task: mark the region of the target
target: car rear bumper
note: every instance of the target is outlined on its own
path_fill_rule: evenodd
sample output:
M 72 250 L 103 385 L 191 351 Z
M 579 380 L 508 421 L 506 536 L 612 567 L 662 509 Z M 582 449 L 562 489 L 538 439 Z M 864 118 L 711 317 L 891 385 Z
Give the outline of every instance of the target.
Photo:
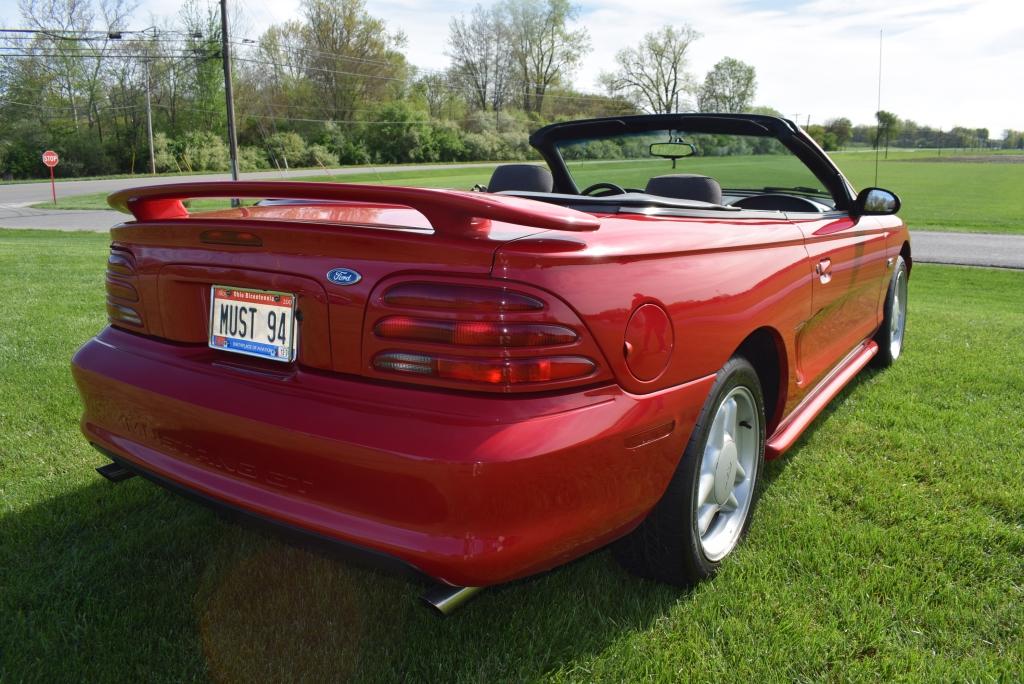
M 608 543 L 635 526 L 663 493 L 713 380 L 713 376 L 641 397 L 612 385 L 543 397 L 471 395 L 376 383 L 325 373 L 250 366 L 204 348 L 166 343 L 108 328 L 81 348 L 73 360 L 73 372 L 85 405 L 81 428 L 89 441 L 154 480 L 221 505 L 397 560 L 433 578 L 455 585 L 487 586 L 543 571 Z

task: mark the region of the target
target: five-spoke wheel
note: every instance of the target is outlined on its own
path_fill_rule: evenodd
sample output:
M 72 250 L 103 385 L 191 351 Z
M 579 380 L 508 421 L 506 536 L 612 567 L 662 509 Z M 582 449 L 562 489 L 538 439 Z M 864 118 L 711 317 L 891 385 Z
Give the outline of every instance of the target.
M 753 366 L 743 356 L 735 356 L 728 361 L 719 372 L 672 479 L 664 495 L 637 530 L 616 544 L 614 553 L 624 566 L 641 575 L 676 584 L 688 585 L 714 575 L 721 561 L 735 548 L 749 526 L 764 456 L 765 438 L 765 413 L 761 382 Z
M 718 407 L 703 454 L 694 511 L 701 544 L 707 559 L 714 561 L 720 560 L 736 546 L 753 498 L 753 486 L 756 479 L 759 457 L 760 416 L 753 396 L 747 387 L 739 386 L 730 391 Z

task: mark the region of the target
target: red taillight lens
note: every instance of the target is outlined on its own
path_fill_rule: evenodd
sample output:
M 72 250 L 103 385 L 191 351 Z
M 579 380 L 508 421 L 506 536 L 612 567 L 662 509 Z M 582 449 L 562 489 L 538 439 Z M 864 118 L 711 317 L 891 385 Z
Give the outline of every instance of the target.
M 539 299 L 522 293 L 496 288 L 430 283 L 413 282 L 400 284 L 388 290 L 383 297 L 383 301 L 387 306 L 449 310 L 468 310 L 485 313 L 540 311 L 544 309 L 544 303 Z
M 397 352 L 384 352 L 375 356 L 373 364 L 375 369 L 381 371 L 492 385 L 509 385 L 579 379 L 593 374 L 597 365 L 589 358 L 570 356 L 506 359 L 480 358 L 459 358 Z
M 403 316 L 390 316 L 378 322 L 374 331 L 377 337 L 469 346 L 491 346 L 514 347 L 545 346 L 568 344 L 577 340 L 577 332 L 565 326 L 540 323 L 514 323 L 487 321 L 455 321 L 423 319 Z
M 118 304 L 109 300 L 107 301 L 107 311 L 110 322 L 114 324 L 126 324 L 135 327 L 142 327 L 142 319 L 136 310 L 128 306 Z
M 134 258 L 130 252 L 116 245 L 111 247 L 108 258 L 105 284 L 107 295 L 107 311 L 110 324 L 136 329 L 145 327 L 141 312 L 140 294 L 137 285 L 137 279 Z

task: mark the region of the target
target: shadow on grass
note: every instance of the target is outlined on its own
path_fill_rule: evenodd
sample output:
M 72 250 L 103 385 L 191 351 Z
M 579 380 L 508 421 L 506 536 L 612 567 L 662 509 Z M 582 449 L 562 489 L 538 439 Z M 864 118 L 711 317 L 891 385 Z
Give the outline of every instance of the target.
M 352 566 L 325 552 L 308 550 L 262 529 L 220 521 L 213 513 L 136 477 L 116 486 L 96 476 L 96 481 L 4 519 L 10 533 L 0 554 L 5 597 L 0 604 L 13 620 L 0 627 L 1 641 L 20 644 L 17 650 L 0 647 L 0 675 L 64 680 L 121 678 L 134 673 L 147 679 L 201 679 L 208 676 L 224 682 L 258 679 L 488 681 L 534 679 L 604 649 L 628 632 L 644 629 L 687 594 L 683 590 L 638 580 L 621 570 L 604 551 L 538 577 L 488 590 L 452 618 L 440 618 L 419 603 L 422 585 Z

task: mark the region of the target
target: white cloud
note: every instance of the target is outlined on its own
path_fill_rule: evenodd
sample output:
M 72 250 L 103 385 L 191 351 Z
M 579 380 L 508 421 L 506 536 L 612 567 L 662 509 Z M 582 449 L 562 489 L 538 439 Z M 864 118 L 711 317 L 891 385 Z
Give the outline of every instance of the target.
M 835 116 L 848 116 L 856 122 L 870 122 L 877 105 L 878 28 L 884 27 L 882 107 L 920 123 L 947 128 L 956 125 L 988 128 L 996 136 L 1005 128 L 1024 129 L 1024 90 L 1019 85 L 1024 65 L 1024 15 L 1018 0 L 859 0 L 716 0 L 581 0 L 581 22 L 590 31 L 593 49 L 576 75 L 579 88 L 595 91 L 598 74 L 613 67 L 615 53 L 665 23 L 689 23 L 705 34 L 693 47 L 692 66 L 699 79 L 720 58 L 727 55 L 752 63 L 758 70 L 758 102 L 816 123 Z M 444 68 L 448 21 L 452 15 L 472 9 L 473 0 L 459 0 L 442 4 L 416 0 L 368 0 L 368 10 L 408 36 L 407 53 L 413 63 L 424 68 Z M 274 22 L 295 16 L 299 0 L 232 0 L 246 16 L 252 35 Z M 144 17 L 174 15 L 181 0 L 145 0 L 135 16 L 140 23 Z M 10 26 L 17 21 L 16 9 L 5 1 L 0 9 L 0 21 Z

